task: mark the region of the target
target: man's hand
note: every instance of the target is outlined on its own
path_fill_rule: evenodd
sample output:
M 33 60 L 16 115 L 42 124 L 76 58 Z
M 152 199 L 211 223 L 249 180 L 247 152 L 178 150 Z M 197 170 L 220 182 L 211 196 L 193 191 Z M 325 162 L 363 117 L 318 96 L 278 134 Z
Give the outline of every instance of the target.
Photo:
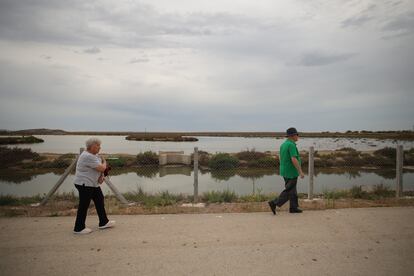
M 303 179 L 304 178 L 304 174 L 301 170 L 300 174 L 300 178 Z

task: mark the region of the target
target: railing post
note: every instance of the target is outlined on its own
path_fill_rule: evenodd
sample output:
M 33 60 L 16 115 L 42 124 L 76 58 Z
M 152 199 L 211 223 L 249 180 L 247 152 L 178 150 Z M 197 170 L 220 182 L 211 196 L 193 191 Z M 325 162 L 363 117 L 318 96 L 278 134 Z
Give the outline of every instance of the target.
M 198 201 L 198 157 L 199 159 L 198 152 L 198 147 L 195 147 L 194 150 L 194 203 L 197 203 Z
M 396 151 L 396 197 L 398 198 L 402 196 L 403 194 L 403 156 L 404 154 L 402 145 L 398 145 Z
M 75 167 L 78 159 L 79 158 L 79 154 L 76 158 L 65 171 L 63 174 L 52 188 L 45 197 L 40 203 L 41 204 L 35 204 L 32 206 L 42 206 L 46 204 L 46 203 L 49 199 L 57 190 L 61 185 L 67 177 Z M 81 154 L 84 150 L 84 148 L 80 148 L 80 152 Z
M 309 180 L 308 195 L 308 199 L 311 200 L 313 199 L 314 178 L 314 148 L 312 145 L 309 149 L 308 169 Z
M 112 183 L 108 177 L 105 177 L 104 180 L 105 182 L 114 194 L 122 204 L 129 205 L 129 203 L 125 198 L 119 191 Z

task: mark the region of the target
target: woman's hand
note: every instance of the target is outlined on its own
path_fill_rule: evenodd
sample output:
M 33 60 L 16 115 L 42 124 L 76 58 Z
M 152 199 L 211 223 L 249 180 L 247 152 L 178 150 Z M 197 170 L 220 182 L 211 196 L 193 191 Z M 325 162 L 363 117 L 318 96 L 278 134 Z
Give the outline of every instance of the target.
M 105 178 L 103 174 L 101 174 L 98 180 L 98 183 L 101 184 L 104 182 L 104 178 Z

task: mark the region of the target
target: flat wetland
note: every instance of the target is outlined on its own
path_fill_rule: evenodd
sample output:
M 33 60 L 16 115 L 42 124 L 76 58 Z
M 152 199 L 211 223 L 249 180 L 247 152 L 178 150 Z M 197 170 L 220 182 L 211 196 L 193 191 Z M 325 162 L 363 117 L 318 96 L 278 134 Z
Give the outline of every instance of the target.
M 17 139 L 23 135 L 37 135 L 44 143 L 28 143 L 4 146 L 0 155 L 2 164 L 0 171 L 0 216 L 50 216 L 73 215 L 76 210 L 77 198 L 73 183 L 74 176 L 72 172 L 56 195 L 44 208 L 30 207 L 31 203 L 39 202 L 74 159 L 87 138 L 97 135 L 102 141 L 102 153 L 112 165 L 111 180 L 128 200 L 135 202 L 135 206 L 121 206 L 106 185 L 102 186 L 110 214 L 193 213 L 268 211 L 266 200 L 276 196 L 283 190 L 283 181 L 278 172 L 278 148 L 285 139 L 283 132 L 81 132 L 71 132 L 55 130 L 33 130 L 21 132 L 0 132 L 4 136 L 13 136 Z M 413 132 L 374 132 L 361 131 L 340 133 L 334 132 L 302 133 L 298 145 L 302 157 L 306 178 L 299 181 L 298 189 L 304 209 L 314 209 L 414 205 L 414 145 Z M 193 155 L 194 147 L 199 147 L 199 201 L 205 204 L 203 208 L 182 206 L 193 202 L 193 167 L 174 164 L 161 167 L 158 163 L 158 151 L 182 151 L 188 155 Z M 404 145 L 404 198 L 395 200 L 395 145 Z M 314 190 L 317 200 L 312 202 L 305 201 L 309 180 L 307 173 L 308 151 L 311 145 L 315 150 L 315 183 Z M 134 135 L 135 140 L 129 140 L 127 135 Z

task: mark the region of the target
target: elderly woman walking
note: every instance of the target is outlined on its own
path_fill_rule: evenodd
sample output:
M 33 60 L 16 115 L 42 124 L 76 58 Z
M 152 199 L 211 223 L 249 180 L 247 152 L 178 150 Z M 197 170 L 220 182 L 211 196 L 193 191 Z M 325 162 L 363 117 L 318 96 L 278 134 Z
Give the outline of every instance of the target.
M 86 141 L 86 150 L 81 153 L 77 162 L 76 169 L 76 173 L 74 182 L 75 186 L 79 192 L 79 203 L 74 230 L 74 234 L 88 234 L 92 232 L 92 229 L 86 227 L 85 224 L 87 213 L 91 200 L 93 200 L 99 219 L 99 229 L 104 229 L 112 227 L 115 225 L 115 221 L 109 221 L 107 217 L 104 205 L 104 197 L 101 188 L 98 186 L 104 181 L 104 177 L 103 173 L 107 167 L 106 161 L 98 155 L 101 147 L 101 141 L 95 138 L 91 138 Z

